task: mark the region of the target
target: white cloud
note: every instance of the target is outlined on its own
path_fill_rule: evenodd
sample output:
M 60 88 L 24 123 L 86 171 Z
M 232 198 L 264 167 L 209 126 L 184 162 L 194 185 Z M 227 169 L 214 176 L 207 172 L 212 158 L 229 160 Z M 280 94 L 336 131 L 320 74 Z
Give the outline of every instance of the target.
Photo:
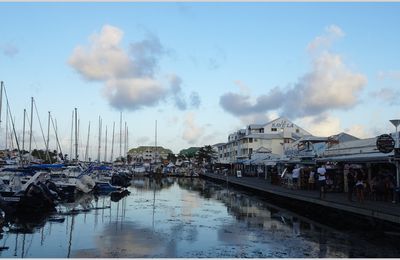
M 356 125 L 352 125 L 350 128 L 346 129 L 345 128 L 345 132 L 356 137 L 361 138 L 367 138 L 372 136 L 370 132 L 371 131 L 367 131 L 364 126 L 357 124 Z
M 374 98 L 377 98 L 390 105 L 396 105 L 400 104 L 400 99 L 399 101 L 400 94 L 400 90 L 399 90 L 392 88 L 382 88 L 377 91 L 373 92 L 371 92 L 370 96 Z
M 312 135 L 319 136 L 329 136 L 340 133 L 341 131 L 341 124 L 340 119 L 329 115 L 325 115 L 321 117 L 313 116 L 307 116 L 302 118 L 298 120 L 300 125 L 306 130 L 309 131 Z
M 196 124 L 195 119 L 195 114 L 191 112 L 190 112 L 185 115 L 184 124 L 185 129 L 184 129 L 182 137 L 185 140 L 190 144 L 193 144 L 198 143 L 199 140 L 203 135 L 205 131 L 204 127 L 201 127 Z
M 161 100 L 165 98 L 167 91 L 159 82 L 153 79 L 149 78 L 129 78 L 127 79 L 111 79 L 106 82 L 104 90 L 104 94 L 107 99 L 112 106 L 121 110 L 125 108 L 128 109 L 135 110 L 140 108 L 144 106 L 152 106 L 157 104 Z
M 291 118 L 299 118 L 312 115 L 316 116 L 332 110 L 345 110 L 354 107 L 358 102 L 358 95 L 363 89 L 367 82 L 366 77 L 359 73 L 353 72 L 348 68 L 340 55 L 324 50 L 315 55 L 310 55 L 311 59 L 311 70 L 303 76 L 290 88 L 285 89 L 278 87 L 270 89 L 268 93 L 255 98 L 251 97 L 248 92 L 239 94 L 230 92 L 226 93 L 220 97 L 220 104 L 227 112 L 240 117 L 264 114 L 273 110 L 280 111 L 281 114 Z M 308 47 L 314 51 L 323 47 L 327 47 L 333 39 L 345 35 L 340 28 L 336 26 L 331 26 L 327 28 L 327 34 L 316 38 Z
M 68 61 L 69 65 L 82 75 L 83 78 L 89 81 L 99 81 L 104 83 L 103 88 L 104 97 L 108 100 L 110 105 L 120 110 L 126 109 L 131 110 L 136 110 L 148 106 L 155 106 L 161 101 L 166 100 L 167 96 L 173 95 L 176 106 L 183 111 L 187 108 L 186 101 L 183 96 L 181 87 L 182 81 L 176 74 L 164 83 L 155 76 L 160 58 L 165 52 L 158 38 L 153 35 L 148 35 L 146 39 L 138 42 L 130 43 L 128 50 L 123 49 L 121 45 L 124 33 L 121 29 L 110 25 L 105 25 L 98 34 L 96 33 L 89 37 L 89 42 L 88 46 L 79 46 L 75 48 Z
M 345 35 L 341 28 L 335 25 L 331 25 L 325 28 L 325 33 L 322 35 L 318 36 L 312 41 L 308 44 L 307 49 L 309 52 L 313 52 L 318 50 L 322 48 L 329 48 L 333 42 L 335 40 L 344 36 Z

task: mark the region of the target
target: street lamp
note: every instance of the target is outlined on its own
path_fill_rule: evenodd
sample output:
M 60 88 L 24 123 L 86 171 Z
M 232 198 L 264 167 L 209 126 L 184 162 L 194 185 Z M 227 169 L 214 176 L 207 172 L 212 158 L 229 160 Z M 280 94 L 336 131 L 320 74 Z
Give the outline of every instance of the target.
M 394 119 L 389 121 L 395 126 L 396 130 L 395 135 L 396 135 L 395 142 L 395 150 L 394 154 L 396 155 L 396 149 L 399 148 L 399 135 L 397 131 L 397 128 L 400 124 L 400 119 Z M 399 187 L 400 185 L 400 171 L 398 162 L 396 159 L 396 182 L 397 180 L 396 185 L 397 183 L 396 187 Z

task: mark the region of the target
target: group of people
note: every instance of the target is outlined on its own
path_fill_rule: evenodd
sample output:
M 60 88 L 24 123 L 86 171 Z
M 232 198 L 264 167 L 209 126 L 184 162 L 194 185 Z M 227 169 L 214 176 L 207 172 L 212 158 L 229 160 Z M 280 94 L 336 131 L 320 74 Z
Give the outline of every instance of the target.
M 349 201 L 353 201 L 353 196 L 355 195 L 358 202 L 363 202 L 367 196 L 370 200 L 395 201 L 395 184 L 393 176 L 389 174 L 385 174 L 377 175 L 368 182 L 365 172 L 361 169 L 350 169 L 347 175 L 348 199 Z M 297 164 L 292 171 L 292 182 L 295 189 L 299 188 L 299 181 L 301 177 L 301 172 L 305 172 L 308 173 L 307 186 L 309 190 L 315 190 L 316 183 L 319 190 L 320 198 L 324 199 L 327 190 L 332 183 L 332 179 L 328 175 L 324 164 L 318 166 L 315 173 L 313 168 L 309 168 L 305 171 Z
M 326 189 L 328 178 L 327 179 L 326 169 L 324 165 L 321 165 L 321 166 L 317 168 L 317 176 L 316 174 L 314 170 L 315 169 L 310 168 L 308 172 L 307 184 L 307 188 L 310 190 L 314 190 L 316 182 L 318 183 L 318 186 L 320 190 L 320 196 L 321 198 L 325 198 Z M 297 189 L 299 186 L 299 181 L 301 174 L 301 167 L 297 165 L 296 165 L 292 171 L 292 183 L 294 188 Z
M 348 200 L 352 201 L 353 194 L 356 193 L 357 201 L 362 202 L 364 201 L 366 196 L 373 200 L 391 201 L 395 203 L 395 184 L 393 176 L 389 174 L 379 174 L 373 177 L 369 183 L 364 173 L 361 169 L 350 169 L 347 175 L 348 196 Z

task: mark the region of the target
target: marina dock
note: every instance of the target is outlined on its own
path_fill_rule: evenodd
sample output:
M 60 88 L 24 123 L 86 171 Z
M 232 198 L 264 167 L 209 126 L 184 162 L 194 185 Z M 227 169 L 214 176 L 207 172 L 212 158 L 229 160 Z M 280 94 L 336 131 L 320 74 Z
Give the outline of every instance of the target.
M 326 212 L 335 212 L 336 216 L 342 216 L 347 215 L 358 216 L 371 221 L 377 220 L 381 220 L 398 225 L 400 224 L 400 204 L 391 202 L 366 200 L 363 202 L 357 202 L 354 195 L 352 202 L 347 199 L 347 193 L 327 193 L 324 199 L 319 199 L 319 190 L 303 190 L 297 189 L 293 190 L 285 187 L 270 184 L 266 179 L 255 177 L 246 177 L 226 176 L 222 174 L 208 173 L 202 173 L 199 177 L 242 188 L 271 196 L 281 202 L 284 201 L 292 206 L 296 206 L 301 208 L 310 210 L 319 209 Z

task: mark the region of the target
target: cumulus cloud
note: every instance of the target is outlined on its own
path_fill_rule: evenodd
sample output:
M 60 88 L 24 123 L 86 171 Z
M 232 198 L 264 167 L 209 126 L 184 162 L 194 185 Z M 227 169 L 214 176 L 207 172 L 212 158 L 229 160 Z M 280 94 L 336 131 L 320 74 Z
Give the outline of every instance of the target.
M 316 136 L 330 136 L 338 133 L 341 132 L 341 123 L 339 118 L 330 115 L 324 114 L 325 115 L 315 116 L 307 116 L 300 119 L 299 120 L 299 124 L 306 130 L 312 134 Z
M 364 75 L 352 71 L 348 68 L 340 55 L 325 50 L 315 55 L 309 55 L 312 59 L 311 64 L 311 71 L 300 77 L 298 81 L 290 87 L 286 88 L 277 87 L 270 89 L 268 93 L 257 97 L 253 98 L 248 94 L 240 94 L 229 92 L 220 97 L 220 104 L 227 112 L 240 117 L 264 113 L 274 110 L 279 110 L 282 115 L 291 118 L 296 118 L 322 114 L 330 110 L 343 109 L 348 109 L 354 107 L 358 101 L 358 95 L 365 86 L 367 81 Z M 343 36 L 344 34 L 340 28 L 336 26 L 329 26 L 326 35 L 320 36 L 310 43 L 308 49 L 314 53 L 318 49 L 328 46 L 334 38 Z
M 175 105 L 179 110 L 186 110 L 187 108 L 187 103 L 184 97 L 181 86 L 182 82 L 181 78 L 175 75 L 171 75 L 170 78 L 170 87 L 173 97 Z
M 193 108 L 197 109 L 200 105 L 201 104 L 201 100 L 199 94 L 196 92 L 191 92 L 188 102 L 186 99 L 185 94 L 182 89 L 181 84 L 182 86 L 182 82 L 181 78 L 175 75 L 170 75 L 169 79 L 170 83 L 170 88 L 174 102 L 175 106 L 180 110 L 185 110 L 189 108 Z
M 89 37 L 89 44 L 86 46 L 79 46 L 75 48 L 68 61 L 69 65 L 73 68 L 87 81 L 98 81 L 103 83 L 103 94 L 111 106 L 120 110 L 126 109 L 131 110 L 136 110 L 145 107 L 157 105 L 161 101 L 166 100 L 169 95 L 173 95 L 176 106 L 181 110 L 185 110 L 187 106 L 181 90 L 182 80 L 177 76 L 169 77 L 169 81 L 164 82 L 156 77 L 159 60 L 166 52 L 159 39 L 155 35 L 148 34 L 145 40 L 131 43 L 127 49 L 122 48 L 121 45 L 124 33 L 121 29 L 110 25 L 105 25 L 98 34 L 96 33 Z
M 313 52 L 322 49 L 329 48 L 333 42 L 337 39 L 342 37 L 345 35 L 341 28 L 335 25 L 331 25 L 327 27 L 326 26 L 324 34 L 320 36 L 318 36 L 312 41 L 308 44 L 307 49 L 309 52 Z
M 355 124 L 357 125 L 353 125 L 349 128 L 345 129 L 345 132 L 359 138 L 367 138 L 372 136 L 369 130 L 368 132 L 365 127 L 361 125 Z
M 190 144 L 194 144 L 198 142 L 200 138 L 204 133 L 205 129 L 204 128 L 197 125 L 195 121 L 195 114 L 191 112 L 186 114 L 184 121 L 184 129 L 182 137 L 185 140 Z
M 19 53 L 19 51 L 18 47 L 12 44 L 2 44 L 4 45 L 0 45 L 0 48 L 4 55 L 9 57 L 13 57 Z
M 399 98 L 400 94 L 400 90 L 395 89 L 391 88 L 382 88 L 377 91 L 369 93 L 371 97 L 377 98 L 386 103 L 390 105 L 396 105 L 400 104 Z

